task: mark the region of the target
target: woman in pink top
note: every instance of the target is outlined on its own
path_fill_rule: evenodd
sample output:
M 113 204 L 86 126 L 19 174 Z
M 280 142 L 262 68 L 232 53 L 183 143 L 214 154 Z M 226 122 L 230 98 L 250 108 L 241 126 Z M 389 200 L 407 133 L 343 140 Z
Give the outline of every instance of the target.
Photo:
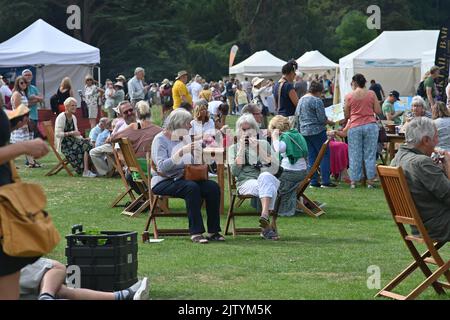
M 344 110 L 346 118 L 350 120 L 350 128 L 348 132 L 349 155 L 351 188 L 356 188 L 356 183 L 363 179 L 363 161 L 365 166 L 368 186 L 368 188 L 373 188 L 376 175 L 376 158 L 379 130 L 376 120 L 375 114 L 381 114 L 381 107 L 374 92 L 366 89 L 366 78 L 361 74 L 356 74 L 352 79 L 352 85 L 353 91 L 345 97 L 345 105 Z

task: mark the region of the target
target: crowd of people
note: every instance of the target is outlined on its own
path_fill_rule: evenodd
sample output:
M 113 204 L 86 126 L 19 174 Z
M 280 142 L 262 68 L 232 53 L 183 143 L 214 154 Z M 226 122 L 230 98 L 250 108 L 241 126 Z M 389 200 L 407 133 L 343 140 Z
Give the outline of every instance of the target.
M 401 95 L 396 91 L 391 91 L 386 98 L 383 88 L 373 80 L 369 89 L 364 75 L 356 74 L 352 79 L 352 92 L 345 96 L 344 108 L 345 120 L 336 123 L 326 117 L 324 100 L 331 96 L 335 87 L 325 76 L 305 82 L 296 62 L 292 60 L 282 67 L 282 78 L 275 82 L 258 77 L 240 82 L 234 79 L 208 83 L 198 74 L 189 81 L 189 72 L 179 71 L 173 83 L 166 78 L 160 85 L 145 83 L 145 70 L 138 67 L 129 82 L 123 75 L 118 76 L 115 83 L 108 79 L 104 88 L 97 85 L 91 75 L 86 76 L 85 90 L 80 93 L 80 99 L 87 104 L 91 128 L 89 137 L 85 138 L 80 134 L 76 112 L 79 102 L 75 97 L 69 77 L 64 79 L 52 99 L 52 110 L 58 114 L 55 124 L 55 142 L 57 150 L 63 154 L 78 174 L 89 178 L 111 176 L 114 170 L 114 150 L 119 151 L 118 143 L 121 138 L 129 138 L 143 171 L 151 176 L 151 189 L 155 195 L 179 197 L 185 200 L 192 242 L 203 244 L 213 241 L 225 241 L 220 229 L 220 187 L 214 180 L 194 181 L 185 179 L 185 166 L 196 162 L 196 155 L 209 146 L 226 148 L 227 162 L 237 185 L 239 195 L 249 195 L 259 200 L 254 206 L 260 210 L 259 224 L 262 238 L 276 241 L 281 238 L 271 221 L 271 213 L 276 209 L 279 216 L 295 216 L 298 201 L 295 191 L 316 161 L 320 149 L 327 140 L 333 140 L 321 161 L 320 174 L 315 173 L 309 185 L 313 188 L 336 188 L 336 184 L 330 180 L 333 176 L 350 184 L 350 188 L 355 189 L 364 180 L 370 190 L 376 187 L 376 166 L 379 147 L 380 118 L 404 125 L 406 145 L 402 146 L 393 163 L 404 168 L 418 207 L 422 210 L 425 224 L 436 239 L 450 239 L 450 219 L 448 214 L 450 183 L 447 178 L 450 171 L 450 155 L 442 150 L 450 150 L 450 113 L 446 104 L 438 101 L 435 82 L 440 70 L 433 67 L 423 83 L 424 98 L 420 94 L 412 100 L 412 111 L 408 113 L 395 111 L 395 103 Z M 38 164 L 35 159 L 44 156 L 48 151 L 46 145 L 32 129 L 29 124 L 37 121 L 36 108 L 43 98 L 31 83 L 32 75 L 31 70 L 25 70 L 22 76 L 17 78 L 10 96 L 9 120 L 19 117 L 10 124 L 4 112 L 0 112 L 2 123 L 0 141 L 1 185 L 11 183 L 11 171 L 6 162 L 20 155 L 26 155 L 28 164 L 35 168 Z M 36 261 L 14 259 L 6 256 L 0 250 L 0 259 L 12 268 L 0 273 L 0 287 L 16 282 L 21 268 Z M 152 104 L 163 105 L 163 123 L 161 127 L 152 122 Z M 237 115 L 236 132 L 232 134 L 226 124 L 228 113 Z M 429 174 L 439 177 L 439 185 L 422 182 L 427 179 L 426 174 L 418 173 L 422 168 Z M 430 159 L 435 151 L 444 157 L 444 170 Z M 57 291 L 45 292 L 45 297 L 66 294 L 60 283 Z M 135 186 L 133 174 L 127 173 L 127 181 L 138 194 L 142 191 Z M 97 124 L 99 101 L 103 98 L 104 115 Z M 201 212 L 203 198 L 206 206 L 207 224 L 205 228 Z M 426 205 L 422 192 L 436 200 L 432 207 Z M 154 164 L 148 173 L 147 153 Z M 125 296 L 133 295 L 136 289 L 130 291 Z

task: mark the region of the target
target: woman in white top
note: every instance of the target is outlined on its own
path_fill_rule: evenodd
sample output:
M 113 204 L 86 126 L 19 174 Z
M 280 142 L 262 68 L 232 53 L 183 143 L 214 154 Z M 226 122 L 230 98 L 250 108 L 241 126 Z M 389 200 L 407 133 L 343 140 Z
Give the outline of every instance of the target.
M 89 152 L 93 147 L 90 143 L 90 139 L 84 139 L 78 129 L 77 122 L 75 115 L 77 108 L 77 100 L 71 97 L 70 97 L 65 100 L 64 104 L 66 111 L 58 115 L 55 122 L 55 146 L 58 152 L 60 152 L 64 154 L 66 158 L 78 174 L 91 178 L 96 177 L 96 175 L 89 170 Z
M 193 113 L 194 118 L 191 123 L 190 135 L 197 136 L 196 140 L 203 139 L 207 145 L 211 145 L 215 144 L 216 134 L 215 125 L 214 121 L 210 116 L 208 109 L 208 102 L 202 99 L 196 102 Z
M 98 111 L 98 98 L 100 94 L 104 93 L 103 89 L 99 88 L 94 84 L 94 80 L 91 75 L 87 75 L 85 79 L 85 88 L 84 95 L 85 99 L 89 112 L 89 120 L 91 129 L 95 127 L 97 123 Z
M 280 181 L 280 186 L 278 190 L 280 205 L 278 211 L 279 216 L 294 216 L 297 205 L 297 195 L 296 190 L 300 184 L 305 178 L 307 174 L 307 163 L 306 159 L 308 155 L 308 149 L 306 141 L 302 135 L 295 129 L 290 129 L 290 123 L 288 118 L 280 115 L 274 117 L 269 124 L 269 128 L 272 138 L 272 146 L 275 152 L 279 154 L 281 162 L 278 178 Z

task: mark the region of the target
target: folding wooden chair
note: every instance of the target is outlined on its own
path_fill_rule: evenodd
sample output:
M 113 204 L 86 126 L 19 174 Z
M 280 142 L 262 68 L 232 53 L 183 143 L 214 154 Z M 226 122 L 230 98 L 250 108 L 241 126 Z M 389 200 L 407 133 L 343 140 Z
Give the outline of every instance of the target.
M 326 212 L 322 209 L 313 201 L 307 196 L 305 194 L 306 189 L 309 187 L 312 178 L 317 172 L 320 166 L 322 160 L 330 143 L 329 138 L 322 146 L 316 159 L 313 165 L 305 179 L 301 183 L 297 189 L 297 207 L 308 215 L 312 217 L 317 218 L 324 214 Z
M 225 231 L 225 235 L 229 235 L 229 229 L 231 224 L 232 234 L 234 237 L 238 235 L 246 235 L 261 234 L 262 231 L 261 228 L 236 228 L 236 217 L 248 216 L 252 216 L 259 217 L 260 215 L 256 210 L 249 212 L 236 212 L 235 209 L 240 207 L 246 200 L 250 200 L 256 197 L 249 195 L 240 195 L 238 192 L 235 179 L 231 172 L 229 164 L 227 167 L 228 184 L 229 198 L 230 200 L 229 205 L 229 209 L 227 218 Z M 271 224 L 273 229 L 277 231 L 276 219 L 277 221 L 277 210 L 274 210 L 274 212 L 271 212 L 272 220 Z M 276 208 L 278 208 L 279 204 L 278 198 L 277 201 Z
M 445 294 L 444 288 L 450 289 L 450 260 L 444 261 L 438 251 L 446 244 L 434 241 L 431 239 L 423 223 L 414 203 L 402 169 L 382 166 L 378 166 L 377 168 L 385 196 L 391 211 L 393 218 L 408 249 L 414 258 L 414 262 L 410 265 L 375 296 L 377 297 L 381 296 L 399 300 L 413 300 L 431 285 L 438 294 Z M 417 269 L 419 267 L 427 279 L 423 282 L 406 296 L 395 293 L 391 290 L 395 288 Z M 420 236 L 409 235 L 404 225 L 414 226 L 420 231 Z M 425 244 L 428 250 L 422 256 L 415 246 L 414 242 Z M 432 272 L 427 264 L 437 265 L 437 270 Z M 437 280 L 443 275 L 445 275 L 446 283 Z
M 130 141 L 126 138 L 122 138 L 119 142 L 119 145 L 126 165 L 127 165 L 129 173 L 134 176 L 133 180 L 136 184 L 139 189 L 140 195 L 121 213 L 131 217 L 137 217 L 143 212 L 150 207 L 150 201 L 148 191 L 149 190 L 148 183 L 148 179 L 139 164 L 136 156 Z
M 55 135 L 53 125 L 51 121 L 44 121 L 43 124 L 48 141 L 48 142 L 56 157 L 58 161 L 58 164 L 45 175 L 48 176 L 52 176 L 57 174 L 63 169 L 65 169 L 69 175 L 69 176 L 73 177 L 74 176 L 70 169 L 68 168 L 69 162 L 65 157 L 63 158 L 57 150 L 55 146 L 55 138 L 54 140 Z
M 113 148 L 114 165 L 116 172 L 118 172 L 125 189 L 122 193 L 115 198 L 111 205 L 111 209 L 112 208 L 118 207 L 118 204 L 128 195 L 130 198 L 132 203 L 133 202 L 137 199 L 136 198 L 132 189 L 128 184 L 125 176 L 125 172 L 123 170 L 123 164 L 120 156 L 118 151 L 117 150 Z
M 146 223 L 146 226 L 142 235 L 143 242 L 145 243 L 150 241 L 152 235 L 154 239 L 158 239 L 160 235 L 161 236 L 186 236 L 191 234 L 187 228 L 183 229 L 178 229 L 174 228 L 170 229 L 160 229 L 158 228 L 156 219 L 164 217 L 181 217 L 185 219 L 188 217 L 187 212 L 172 212 L 169 208 L 169 199 L 176 199 L 175 197 L 163 196 L 155 195 L 149 187 L 149 197 L 151 200 L 151 207 L 149 216 Z M 149 173 L 151 169 L 156 171 L 156 167 L 150 158 L 149 161 Z M 153 223 L 153 232 L 148 231 Z M 151 175 L 149 175 L 149 179 L 151 179 Z M 149 180 L 149 185 L 151 184 Z

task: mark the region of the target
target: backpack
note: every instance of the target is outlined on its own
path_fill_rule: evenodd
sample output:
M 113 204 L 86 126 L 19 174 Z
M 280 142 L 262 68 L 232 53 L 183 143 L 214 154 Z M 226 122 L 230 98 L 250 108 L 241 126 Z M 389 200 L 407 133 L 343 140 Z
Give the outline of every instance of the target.
M 417 95 L 418 95 L 424 98 L 427 98 L 424 82 L 423 80 L 419 85 L 417 91 Z
M 45 210 L 46 202 L 46 197 L 43 189 L 39 185 L 20 182 L 15 171 L 15 167 L 11 167 L 13 178 L 15 182 L 4 186 L 0 187 L 0 241 L 3 251 L 8 255 L 14 257 L 38 257 L 50 253 L 57 245 L 60 240 L 60 235 L 55 227 L 49 214 Z

